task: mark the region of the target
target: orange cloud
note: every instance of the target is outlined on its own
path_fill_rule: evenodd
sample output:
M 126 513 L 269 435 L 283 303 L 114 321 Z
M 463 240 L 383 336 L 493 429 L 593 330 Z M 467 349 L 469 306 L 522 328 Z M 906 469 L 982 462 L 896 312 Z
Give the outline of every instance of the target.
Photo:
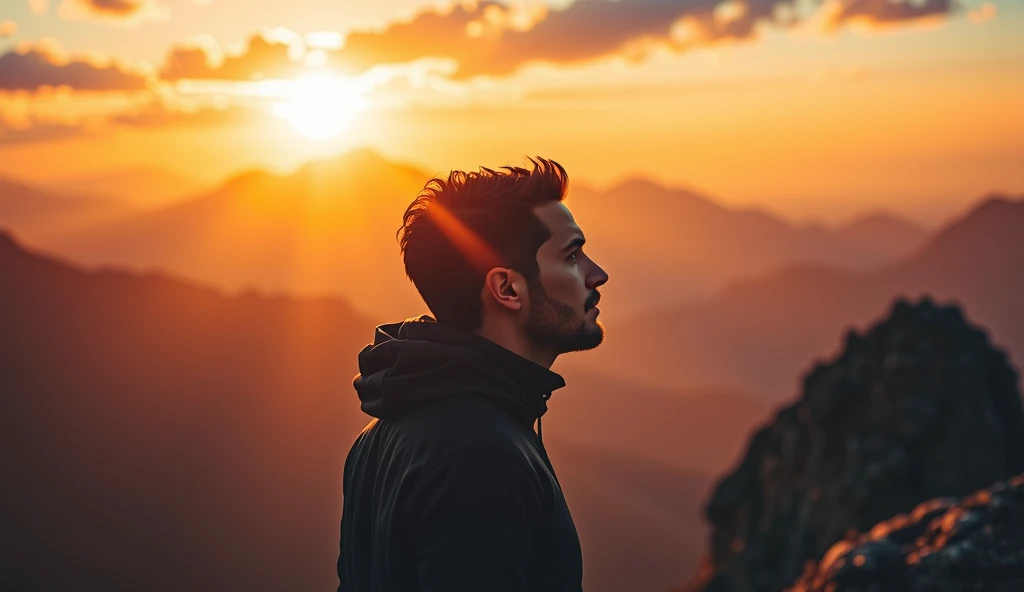
M 49 6 L 49 0 L 28 0 L 29 7 L 33 14 L 38 15 L 42 15 L 48 12 Z
M 110 123 L 117 125 L 136 127 L 177 127 L 198 126 L 206 128 L 222 126 L 241 125 L 255 122 L 260 118 L 259 113 L 251 109 L 236 105 L 221 107 L 210 106 L 197 108 L 187 108 L 175 107 L 162 103 L 154 103 L 129 113 L 122 113 L 111 118 Z
M 129 16 L 136 13 L 145 7 L 145 3 L 141 0 L 73 0 L 87 10 L 106 15 L 115 16 Z
M 19 117 L 6 114 L 0 110 L 0 146 L 8 145 L 55 141 L 87 136 L 92 137 L 105 135 L 115 127 L 142 128 L 169 128 L 200 127 L 205 129 L 253 124 L 261 119 L 260 113 L 252 109 L 236 105 L 191 107 L 170 105 L 159 101 L 155 101 L 130 110 L 101 116 L 77 117 L 66 115 L 42 117 L 35 114 L 29 114 Z
M 450 59 L 458 65 L 454 77 L 508 74 L 531 62 L 577 63 L 615 55 L 642 60 L 652 45 L 663 45 L 681 51 L 689 48 L 754 38 L 758 24 L 768 22 L 784 26 L 798 25 L 798 0 L 579 0 L 563 10 L 537 13 L 525 16 L 498 2 L 471 2 L 443 11 L 427 11 L 383 29 L 349 34 L 335 61 L 361 71 L 378 64 L 403 63 L 426 57 Z M 823 10 L 829 27 L 836 28 L 850 21 L 893 24 L 929 17 L 946 16 L 952 9 L 952 0 L 825 0 Z
M 55 40 L 44 40 L 34 44 L 25 44 L 0 56 L 0 90 L 36 90 L 45 86 L 56 87 L 64 86 L 79 90 L 114 91 L 146 89 L 148 80 L 146 75 L 110 60 L 105 56 L 94 54 L 88 56 L 70 57 Z
M 160 74 L 165 80 L 197 79 L 246 80 L 262 78 L 280 78 L 294 76 L 302 70 L 301 64 L 292 59 L 293 45 L 281 40 L 268 39 L 262 33 L 251 37 L 246 47 L 241 53 L 218 59 L 217 49 L 209 44 L 190 44 L 173 47 Z
M 13 21 L 0 21 L 0 38 L 11 37 L 15 35 L 17 31 L 17 24 Z
M 847 24 L 854 23 L 874 27 L 889 27 L 912 21 L 943 18 L 949 15 L 954 9 L 954 0 L 925 0 L 921 2 L 912 2 L 908 0 L 825 0 L 818 18 L 820 26 L 826 31 L 833 32 Z
M 351 33 L 337 57 L 340 62 L 362 70 L 378 63 L 402 63 L 425 57 L 448 58 L 458 63 L 456 77 L 508 74 L 530 62 L 573 63 L 636 52 L 652 42 L 670 45 L 678 49 L 752 37 L 759 21 L 780 21 L 776 8 L 793 6 L 793 0 L 751 0 L 733 2 L 735 9 L 722 12 L 722 0 L 579 0 L 563 10 L 547 12 L 545 18 L 517 27 L 518 18 L 505 5 L 489 2 L 458 6 L 447 13 L 424 11 L 408 22 L 396 23 L 381 31 Z M 686 36 L 679 35 L 681 24 L 685 25 Z
M 169 9 L 156 4 L 156 0 L 65 0 L 58 9 L 58 15 L 67 20 L 90 21 L 122 26 L 135 26 L 145 20 L 166 20 L 169 16 Z
M 971 22 L 975 24 L 982 24 L 990 20 L 995 17 L 997 10 L 995 5 L 990 2 L 986 2 L 976 9 L 972 10 L 968 13 L 968 17 Z
M 92 130 L 81 122 L 71 122 L 53 119 L 44 119 L 33 116 L 16 121 L 0 112 L 0 146 L 54 141 L 90 135 Z

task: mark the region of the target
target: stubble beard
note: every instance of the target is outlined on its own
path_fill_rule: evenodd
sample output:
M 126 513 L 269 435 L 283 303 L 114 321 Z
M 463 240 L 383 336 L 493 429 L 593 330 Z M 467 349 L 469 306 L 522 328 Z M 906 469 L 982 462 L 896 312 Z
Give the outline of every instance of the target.
M 592 324 L 586 316 L 579 316 L 571 305 L 555 300 L 548 295 L 538 281 L 530 286 L 531 309 L 526 328 L 527 336 L 538 346 L 551 349 L 558 353 L 566 353 L 594 349 L 603 342 L 605 335 L 605 327 L 598 321 Z

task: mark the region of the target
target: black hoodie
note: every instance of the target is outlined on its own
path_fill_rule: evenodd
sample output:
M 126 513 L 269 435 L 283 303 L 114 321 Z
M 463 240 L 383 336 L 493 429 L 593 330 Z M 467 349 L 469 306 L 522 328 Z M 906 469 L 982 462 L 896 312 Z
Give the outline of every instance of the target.
M 446 592 L 479 591 L 577 592 L 582 590 L 582 556 L 577 532 L 540 437 L 531 426 L 545 413 L 550 392 L 565 385 L 561 376 L 470 332 L 459 331 L 425 316 L 377 328 L 373 343 L 359 353 L 359 373 L 354 382 L 364 412 L 376 418 L 357 438 L 345 462 L 341 549 L 338 562 L 339 592 Z

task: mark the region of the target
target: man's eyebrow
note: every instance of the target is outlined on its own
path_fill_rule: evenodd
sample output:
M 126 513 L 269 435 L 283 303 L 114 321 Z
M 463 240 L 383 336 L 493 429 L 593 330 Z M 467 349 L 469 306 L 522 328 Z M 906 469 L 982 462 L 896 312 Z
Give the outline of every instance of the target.
M 583 236 L 577 235 L 568 243 L 562 248 L 560 252 L 566 252 L 577 247 L 581 246 L 585 243 L 585 239 Z

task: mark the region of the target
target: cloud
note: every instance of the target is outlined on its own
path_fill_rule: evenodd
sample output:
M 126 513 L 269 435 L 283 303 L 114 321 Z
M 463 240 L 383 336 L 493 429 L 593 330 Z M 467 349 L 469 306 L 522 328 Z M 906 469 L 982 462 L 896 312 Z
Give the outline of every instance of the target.
M 790 27 L 800 24 L 799 11 L 806 12 L 807 3 L 799 0 L 578 0 L 564 9 L 529 13 L 494 2 L 470 2 L 440 11 L 428 10 L 379 30 L 350 33 L 333 60 L 359 72 L 379 64 L 403 63 L 426 57 L 451 59 L 457 66 L 453 77 L 463 78 L 478 75 L 506 75 L 531 62 L 574 63 L 614 56 L 642 59 L 654 45 L 666 46 L 678 50 L 755 38 L 760 25 L 767 23 Z M 879 25 L 896 24 L 928 17 L 940 17 L 951 13 L 953 0 L 823 0 L 817 20 L 834 29 L 855 21 Z
M 49 0 L 28 0 L 29 7 L 33 14 L 38 15 L 42 15 L 48 12 L 49 6 Z
M 158 5 L 155 0 L 64 0 L 58 9 L 58 16 L 67 20 L 94 22 L 122 27 L 136 27 L 144 21 L 164 21 L 168 19 L 170 13 L 167 7 Z
M 78 90 L 109 91 L 125 91 L 146 89 L 148 80 L 145 74 L 110 60 L 104 56 L 96 54 L 76 57 L 69 56 L 56 41 L 51 39 L 32 44 L 25 44 L 0 56 L 0 90 L 26 90 L 33 91 L 46 86 L 58 87 L 65 86 Z
M 13 21 L 0 21 L 0 38 L 13 37 L 17 32 L 17 24 Z
M 819 24 L 825 31 L 835 31 L 845 25 L 853 23 L 875 28 L 895 26 L 914 21 L 945 18 L 955 9 L 954 0 L 926 0 L 920 1 L 900 0 L 825 0 L 818 17 Z
M 0 146 L 56 141 L 92 135 L 92 129 L 81 122 L 71 122 L 52 119 L 44 119 L 32 116 L 17 122 L 0 112 Z
M 132 127 L 160 128 L 196 126 L 205 128 L 242 125 L 257 122 L 261 115 L 255 110 L 237 105 L 209 106 L 174 106 L 163 103 L 153 103 L 142 107 L 131 112 L 121 113 L 111 118 L 110 124 Z
M 262 34 L 252 35 L 242 52 L 221 57 L 219 50 L 213 42 L 205 39 L 172 48 L 161 71 L 161 76 L 167 80 L 196 79 L 243 80 L 265 78 L 285 78 L 294 76 L 302 71 L 302 65 L 293 58 L 302 53 L 301 41 L 281 30 L 272 35 Z
M 785 22 L 781 8 L 792 8 L 794 0 L 672 0 L 579 0 L 563 10 L 550 12 L 526 26 L 515 26 L 525 20 L 505 5 L 489 2 L 457 6 L 449 13 L 423 12 L 407 22 L 393 24 L 385 30 L 350 34 L 338 56 L 338 61 L 363 69 L 377 63 L 397 63 L 427 56 L 453 59 L 458 65 L 455 76 L 464 77 L 482 74 L 497 75 L 508 74 L 530 62 L 570 63 L 587 61 L 613 55 L 641 57 L 652 44 L 668 45 L 680 50 L 727 40 L 741 40 L 755 36 L 755 27 L 762 22 Z
M 995 4 L 987 1 L 976 9 L 972 10 L 968 13 L 968 17 L 971 22 L 975 24 L 982 24 L 990 20 L 995 17 L 997 10 Z
M 75 118 L 64 115 L 57 117 L 43 117 L 33 114 L 18 117 L 0 112 L 0 146 L 18 145 L 32 143 L 51 142 L 82 137 L 96 137 L 111 133 L 114 128 L 150 129 L 165 129 L 199 127 L 206 129 L 238 126 L 257 123 L 266 117 L 256 110 L 238 105 L 212 106 L 174 105 L 155 101 L 129 110 L 105 115 Z

